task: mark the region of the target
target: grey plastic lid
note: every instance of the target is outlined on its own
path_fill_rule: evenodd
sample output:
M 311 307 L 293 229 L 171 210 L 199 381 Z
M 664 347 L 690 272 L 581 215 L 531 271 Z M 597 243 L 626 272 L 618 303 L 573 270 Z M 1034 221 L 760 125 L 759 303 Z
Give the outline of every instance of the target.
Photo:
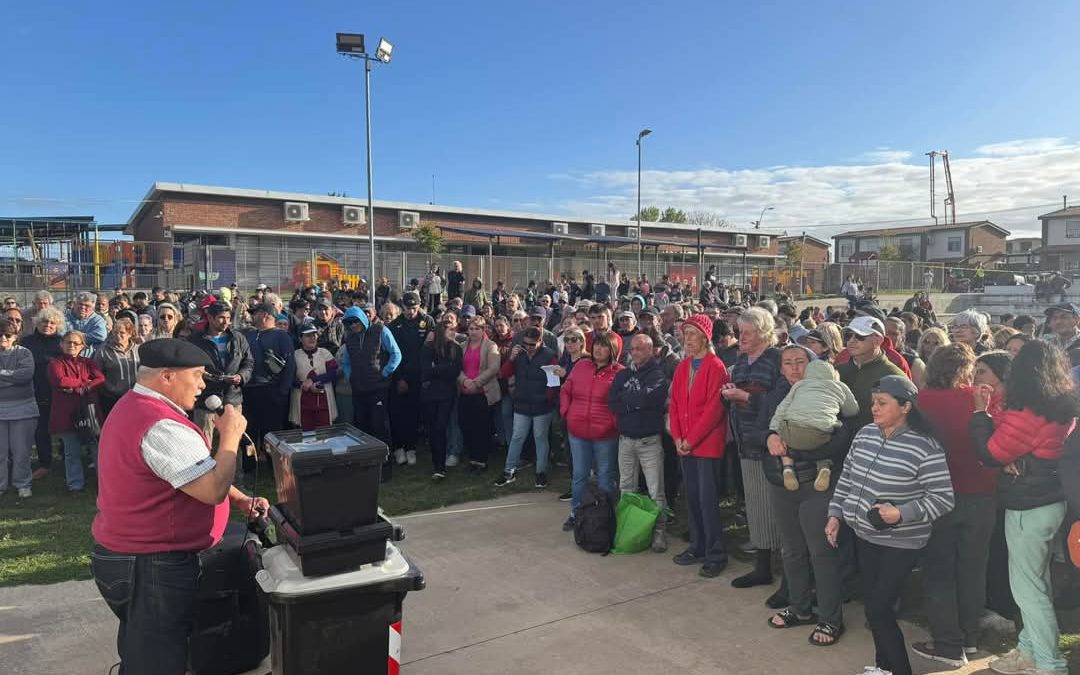
M 273 547 L 264 553 L 262 559 L 264 569 L 257 572 L 255 579 L 262 591 L 279 599 L 286 600 L 372 586 L 384 585 L 416 575 L 416 571 L 400 551 L 388 541 L 386 557 L 383 561 L 360 566 L 354 571 L 325 576 L 305 577 L 295 563 L 284 545 Z

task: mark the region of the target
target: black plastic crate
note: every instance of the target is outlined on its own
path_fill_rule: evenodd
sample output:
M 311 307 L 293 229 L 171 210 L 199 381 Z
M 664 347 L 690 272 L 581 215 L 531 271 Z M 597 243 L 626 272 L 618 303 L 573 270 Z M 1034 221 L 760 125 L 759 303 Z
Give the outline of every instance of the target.
M 349 424 L 337 424 L 307 432 L 295 430 L 273 432 L 265 435 L 265 447 L 273 459 L 279 506 L 299 534 L 306 535 L 347 530 L 377 522 L 381 467 L 387 457 L 387 447 L 382 441 L 357 429 Z
M 403 538 L 403 531 L 380 514 L 376 523 L 357 527 L 350 530 L 307 535 L 301 535 L 277 506 L 270 509 L 270 519 L 277 531 L 277 540 L 287 548 L 296 565 L 305 576 L 324 576 L 354 570 L 361 565 L 384 561 L 388 540 L 398 541 Z

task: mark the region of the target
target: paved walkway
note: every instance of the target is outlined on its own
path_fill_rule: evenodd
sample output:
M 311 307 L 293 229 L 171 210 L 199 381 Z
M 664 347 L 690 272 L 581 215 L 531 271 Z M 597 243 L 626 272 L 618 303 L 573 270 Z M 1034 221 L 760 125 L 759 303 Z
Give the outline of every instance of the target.
M 705 581 L 695 569 L 674 567 L 669 555 L 599 556 L 585 553 L 573 546 L 572 535 L 559 531 L 566 510 L 551 490 L 409 516 L 399 519 L 408 534 L 402 546 L 425 571 L 427 589 L 407 596 L 404 607 L 403 672 L 408 675 L 606 673 L 745 675 L 788 672 L 802 675 L 859 673 L 872 659 L 872 643 L 858 605 L 847 605 L 848 632 L 837 646 L 823 650 L 807 644 L 808 626 L 779 632 L 765 626 L 769 612 L 762 603 L 772 589 L 734 590 L 728 582 L 746 568 L 736 563 L 719 578 Z M 0 589 L 0 673 L 7 675 L 104 675 L 115 660 L 115 621 L 90 581 Z M 939 672 L 914 656 L 917 673 Z M 917 627 L 905 626 L 909 640 L 926 637 Z M 985 658 L 958 672 L 971 673 L 985 667 Z M 268 665 L 252 675 L 269 672 Z

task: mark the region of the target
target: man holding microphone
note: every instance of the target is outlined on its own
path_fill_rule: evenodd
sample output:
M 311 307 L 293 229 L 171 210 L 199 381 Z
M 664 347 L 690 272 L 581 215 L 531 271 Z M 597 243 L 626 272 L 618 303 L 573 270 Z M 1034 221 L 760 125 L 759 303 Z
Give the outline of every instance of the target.
M 98 468 L 99 480 L 98 512 L 93 524 L 92 572 L 101 594 L 120 621 L 117 644 L 122 675 L 184 675 L 187 666 L 188 644 L 200 575 L 199 552 L 219 542 L 227 522 L 230 504 L 253 518 L 269 508 L 266 499 L 248 497 L 232 486 L 239 444 L 248 423 L 235 406 L 225 405 L 214 421 L 220 443 L 213 458 L 206 434 L 186 416 L 205 386 L 203 375 L 213 364 L 208 354 L 185 340 L 163 338 L 142 345 L 136 386 L 118 401 L 100 433 Z

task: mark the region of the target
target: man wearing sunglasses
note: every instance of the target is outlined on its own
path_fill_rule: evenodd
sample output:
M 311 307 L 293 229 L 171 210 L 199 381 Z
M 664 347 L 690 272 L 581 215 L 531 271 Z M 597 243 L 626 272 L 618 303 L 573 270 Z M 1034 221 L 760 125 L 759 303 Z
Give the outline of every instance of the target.
M 890 375 L 905 376 L 902 370 L 886 358 L 882 345 L 885 339 L 885 330 L 881 320 L 870 316 L 858 316 L 843 331 L 842 336 L 850 359 L 838 365 L 837 369 L 841 381 L 851 389 L 859 405 L 859 413 L 854 419 L 854 428 L 859 429 L 873 421 L 871 411 L 872 395 L 876 382 Z
M 549 387 L 543 366 L 558 365 L 556 352 L 543 345 L 541 329 L 534 327 L 524 329 L 522 342 L 512 348 L 510 356 L 501 368 L 500 377 L 505 378 L 515 377 L 512 431 L 504 473 L 495 485 L 499 487 L 515 482 L 526 438 L 531 431 L 536 445 L 536 466 L 535 487 L 541 489 L 547 486 L 546 470 L 549 452 L 549 431 L 557 399 L 557 387 Z

